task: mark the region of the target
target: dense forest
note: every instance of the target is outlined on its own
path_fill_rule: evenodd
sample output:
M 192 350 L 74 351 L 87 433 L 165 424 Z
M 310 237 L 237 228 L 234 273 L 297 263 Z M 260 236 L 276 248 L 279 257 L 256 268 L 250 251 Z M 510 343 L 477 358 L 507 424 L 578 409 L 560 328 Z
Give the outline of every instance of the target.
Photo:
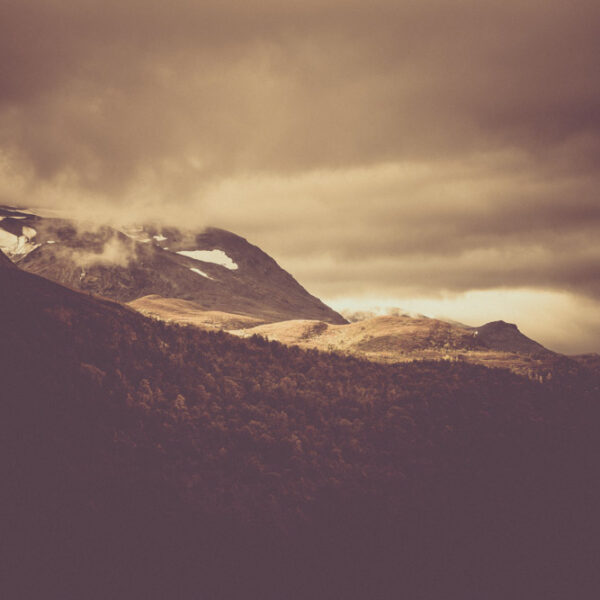
M 598 377 L 588 370 L 540 384 L 504 371 L 457 363 L 432 362 L 386 365 L 290 347 L 256 337 L 247 340 L 153 321 L 117 304 L 86 296 L 29 274 L 0 266 L 0 433 L 2 441 L 2 580 L 9 598 L 153 598 L 460 599 L 596 598 L 599 589 L 600 523 L 600 398 Z

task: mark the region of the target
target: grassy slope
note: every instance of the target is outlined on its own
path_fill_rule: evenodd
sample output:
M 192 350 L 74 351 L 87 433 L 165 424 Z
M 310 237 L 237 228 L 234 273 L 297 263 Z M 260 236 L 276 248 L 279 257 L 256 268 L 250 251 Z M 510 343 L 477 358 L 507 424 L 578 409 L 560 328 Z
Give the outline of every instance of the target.
M 507 368 L 519 374 L 531 377 L 546 377 L 557 372 L 577 372 L 578 367 L 575 361 L 549 351 L 524 336 L 513 326 L 501 323 L 490 323 L 478 329 L 424 317 L 386 316 L 372 318 L 344 325 L 333 325 L 321 322 L 300 320 L 261 325 L 232 332 L 242 337 L 258 335 L 287 344 L 327 351 L 333 351 L 386 363 L 408 362 L 416 360 L 438 360 L 461 361 L 492 367 Z

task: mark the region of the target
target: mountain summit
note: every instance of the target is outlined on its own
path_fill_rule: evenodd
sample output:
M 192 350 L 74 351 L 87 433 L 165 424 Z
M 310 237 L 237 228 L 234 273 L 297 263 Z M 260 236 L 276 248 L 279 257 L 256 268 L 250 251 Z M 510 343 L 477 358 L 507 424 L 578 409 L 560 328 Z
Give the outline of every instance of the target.
M 158 226 L 129 227 L 97 226 L 63 218 L 45 218 L 28 211 L 0 206 L 0 248 L 23 269 L 76 289 L 122 302 L 130 302 L 149 296 L 146 307 L 158 298 L 162 303 L 180 301 L 190 302 L 195 311 L 216 311 L 251 317 L 260 322 L 272 322 L 290 319 L 313 319 L 340 324 L 345 322 L 344 318 L 308 292 L 267 254 L 238 235 L 221 229 L 211 228 L 198 232 Z
M 547 351 L 542 345 L 522 334 L 517 325 L 500 320 L 498 321 L 490 322 L 480 327 L 474 329 L 474 334 L 483 346 L 496 350 L 507 352 L 512 352 L 522 354 L 534 354 Z

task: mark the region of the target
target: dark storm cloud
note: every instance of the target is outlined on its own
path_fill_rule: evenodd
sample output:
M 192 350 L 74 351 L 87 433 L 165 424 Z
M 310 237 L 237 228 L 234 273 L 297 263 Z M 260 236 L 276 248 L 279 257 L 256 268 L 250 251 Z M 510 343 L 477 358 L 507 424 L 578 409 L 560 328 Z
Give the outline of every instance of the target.
M 126 183 L 144 166 L 160 169 L 162 160 L 181 159 L 184 152 L 196 153 L 209 172 L 254 169 L 291 170 L 343 166 L 419 157 L 434 158 L 513 145 L 544 155 L 580 136 L 592 136 L 588 152 L 562 159 L 578 163 L 594 160 L 600 115 L 596 60 L 600 49 L 596 28 L 600 11 L 594 2 L 354 2 L 172 2 L 24 1 L 5 3 L 0 35 L 3 83 L 0 97 L 10 117 L 6 145 L 16 150 L 45 178 L 72 167 L 87 181 L 101 185 L 111 178 Z
M 0 22 L 0 161 L 2 198 L 19 204 L 74 204 L 101 212 L 149 210 L 173 221 L 211 223 L 232 228 L 265 247 L 317 294 L 348 294 L 364 288 L 394 295 L 414 289 L 422 293 L 517 286 L 568 290 L 600 299 L 600 203 L 598 199 L 600 143 L 600 5 L 594 1 L 391 1 L 192 1 L 4 0 Z

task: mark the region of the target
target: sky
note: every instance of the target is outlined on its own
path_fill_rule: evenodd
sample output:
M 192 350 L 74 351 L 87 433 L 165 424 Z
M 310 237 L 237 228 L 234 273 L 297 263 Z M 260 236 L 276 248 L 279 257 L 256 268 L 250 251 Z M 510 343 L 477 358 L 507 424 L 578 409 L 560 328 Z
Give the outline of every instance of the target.
M 302 0 L 171 0 L 2 0 L 0 24 L 0 201 L 4 204 L 76 210 L 99 220 L 154 219 L 187 227 L 220 226 L 239 233 L 271 254 L 309 290 L 337 308 L 402 307 L 475 325 L 498 318 L 518 323 L 522 331 L 554 349 L 566 352 L 600 351 L 600 4 L 595 0 L 413 0 Z

